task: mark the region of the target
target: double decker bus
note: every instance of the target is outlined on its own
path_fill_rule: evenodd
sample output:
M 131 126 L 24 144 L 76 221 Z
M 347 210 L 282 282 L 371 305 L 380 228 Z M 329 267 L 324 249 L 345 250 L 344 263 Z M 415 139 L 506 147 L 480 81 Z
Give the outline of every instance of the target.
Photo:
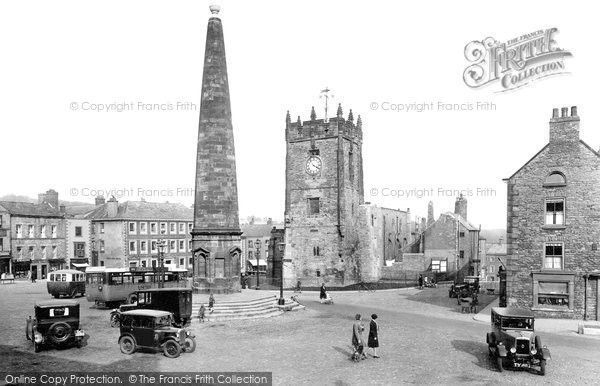
M 116 268 L 96 267 L 87 267 L 86 272 L 86 279 L 85 292 L 88 301 L 92 301 L 99 305 L 103 305 L 109 307 L 113 307 L 119 303 L 124 302 L 131 304 L 137 301 L 136 291 L 160 287 L 161 276 L 162 274 L 164 279 L 163 288 L 169 288 L 180 287 L 185 288 L 189 286 L 186 278 L 188 270 L 182 268 L 164 267 L 164 275 L 159 268 L 145 267 Z

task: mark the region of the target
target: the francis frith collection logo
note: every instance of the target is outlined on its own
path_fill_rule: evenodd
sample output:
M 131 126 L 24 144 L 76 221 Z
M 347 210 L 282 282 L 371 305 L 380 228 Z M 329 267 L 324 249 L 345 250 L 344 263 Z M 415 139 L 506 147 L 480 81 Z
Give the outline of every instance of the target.
M 497 41 L 493 38 L 489 37 L 480 41 L 472 41 L 466 45 L 464 54 L 469 63 L 463 74 L 464 81 L 470 88 L 478 88 L 496 83 L 500 85 L 500 92 L 512 90 L 525 86 L 534 81 L 547 77 L 566 73 L 564 59 L 572 55 L 570 51 L 559 48 L 555 40 L 555 35 L 558 31 L 557 27 L 544 30 L 540 30 L 520 36 L 503 43 Z

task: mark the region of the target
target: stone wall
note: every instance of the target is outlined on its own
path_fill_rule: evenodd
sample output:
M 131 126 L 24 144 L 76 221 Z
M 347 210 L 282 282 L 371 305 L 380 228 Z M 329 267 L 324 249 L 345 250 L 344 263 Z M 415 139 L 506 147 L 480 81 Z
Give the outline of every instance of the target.
M 600 155 L 579 139 L 579 118 L 574 109 L 570 117 L 563 108 L 563 116 L 559 118 L 556 109 L 550 122 L 550 142 L 507 181 L 507 232 L 508 236 L 507 291 L 509 305 L 531 308 L 540 316 L 564 318 L 583 318 L 585 289 L 583 275 L 600 268 L 600 256 L 597 245 L 600 239 Z M 547 306 L 535 302 L 536 286 L 534 280 L 552 281 L 554 276 L 557 280 L 569 280 L 570 306 Z M 564 199 L 564 225 L 547 225 L 544 220 L 547 199 Z M 546 243 L 563 244 L 563 267 L 556 269 L 549 269 L 543 265 Z M 567 183 L 548 183 L 547 177 L 554 172 L 562 173 Z M 588 317 L 593 304 L 597 304 L 596 294 L 588 283 Z

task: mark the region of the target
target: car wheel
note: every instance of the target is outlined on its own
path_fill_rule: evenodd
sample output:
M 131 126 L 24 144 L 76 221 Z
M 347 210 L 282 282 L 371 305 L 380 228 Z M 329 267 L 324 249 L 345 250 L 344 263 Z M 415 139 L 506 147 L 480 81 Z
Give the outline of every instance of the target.
M 502 372 L 503 370 L 503 358 L 499 356 L 496 359 L 499 372 Z
M 52 294 L 53 297 L 58 299 L 60 296 L 59 294 Z
M 136 345 L 135 341 L 132 337 L 128 336 L 124 336 L 120 338 L 119 343 L 121 352 L 128 355 L 132 354 L 135 350 Z
M 183 351 L 187 353 L 191 353 L 195 351 L 196 346 L 196 342 L 194 338 L 188 337 L 186 337 L 184 342 Z
M 128 295 L 127 300 L 127 304 L 133 304 L 137 302 L 138 298 L 136 294 L 135 293 L 131 293 L 133 294 Z
M 47 333 L 49 338 L 52 342 L 56 344 L 60 344 L 65 342 L 72 337 L 72 329 L 70 325 L 64 322 L 57 322 L 50 326 Z
M 181 352 L 181 346 L 176 342 L 172 340 L 167 340 L 169 341 L 166 341 L 163 347 L 163 351 L 165 355 L 166 356 L 170 358 L 176 358 L 180 356 Z
M 539 374 L 543 376 L 545 375 L 546 369 L 546 361 L 547 360 L 543 359 L 541 360 L 540 361 L 540 369 Z

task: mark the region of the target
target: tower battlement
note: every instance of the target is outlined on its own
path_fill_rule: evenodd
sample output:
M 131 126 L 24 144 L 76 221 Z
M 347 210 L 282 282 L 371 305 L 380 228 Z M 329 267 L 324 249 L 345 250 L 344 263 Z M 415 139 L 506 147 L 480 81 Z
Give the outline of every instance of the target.
M 359 115 L 355 124 L 352 110 L 350 110 L 347 119 L 343 118 L 342 113 L 341 106 L 338 106 L 338 114 L 334 117 L 327 119 L 317 119 L 314 107 L 311 112 L 311 119 L 302 121 L 300 115 L 295 122 L 291 122 L 291 117 L 288 110 L 286 117 L 286 139 L 289 141 L 298 141 L 314 139 L 320 139 L 330 137 L 336 137 L 340 134 L 345 137 L 352 139 L 357 142 L 362 142 L 362 121 Z

